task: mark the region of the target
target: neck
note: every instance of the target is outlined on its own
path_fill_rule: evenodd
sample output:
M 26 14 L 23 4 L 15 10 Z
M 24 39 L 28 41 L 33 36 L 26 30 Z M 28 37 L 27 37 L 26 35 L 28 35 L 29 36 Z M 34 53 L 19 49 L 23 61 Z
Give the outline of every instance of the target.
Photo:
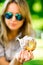
M 19 31 L 17 30 L 13 31 L 8 32 L 8 37 L 9 41 L 13 39 L 18 35 Z

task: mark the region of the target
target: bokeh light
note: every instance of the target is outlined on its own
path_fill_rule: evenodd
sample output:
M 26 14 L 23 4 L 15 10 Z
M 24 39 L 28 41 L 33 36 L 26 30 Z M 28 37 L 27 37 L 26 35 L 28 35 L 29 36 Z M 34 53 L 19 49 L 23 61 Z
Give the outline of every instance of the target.
M 35 2 L 32 7 L 32 9 L 36 12 L 40 12 L 42 10 L 42 6 L 40 2 Z

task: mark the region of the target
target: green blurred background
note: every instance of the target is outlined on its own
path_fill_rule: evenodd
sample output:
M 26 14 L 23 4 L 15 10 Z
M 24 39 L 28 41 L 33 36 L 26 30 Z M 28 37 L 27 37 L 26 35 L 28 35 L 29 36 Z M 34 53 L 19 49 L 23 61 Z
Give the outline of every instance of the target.
M 35 57 L 34 58 L 34 59 L 24 63 L 23 65 L 43 65 L 43 0 L 26 0 L 29 6 L 32 19 L 32 24 L 34 31 L 35 29 L 36 34 L 36 38 L 35 38 L 37 42 L 36 49 L 37 50 L 33 51 Z M 3 4 L 5 0 L 0 0 L 0 14 L 3 6 Z
M 36 38 L 43 38 L 43 37 L 41 37 L 42 32 L 43 34 L 43 0 L 27 0 L 27 2 L 29 5 L 30 10 L 32 18 L 32 23 L 33 27 L 36 32 Z

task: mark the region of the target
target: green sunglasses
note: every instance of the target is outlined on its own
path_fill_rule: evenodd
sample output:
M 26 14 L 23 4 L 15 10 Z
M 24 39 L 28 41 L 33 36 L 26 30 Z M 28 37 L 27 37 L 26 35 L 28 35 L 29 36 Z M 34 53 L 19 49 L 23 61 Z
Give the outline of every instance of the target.
M 10 19 L 13 17 L 13 13 L 11 12 L 7 12 L 4 14 L 5 18 Z M 15 13 L 15 18 L 20 21 L 24 18 L 23 17 L 22 15 L 17 13 L 16 15 Z

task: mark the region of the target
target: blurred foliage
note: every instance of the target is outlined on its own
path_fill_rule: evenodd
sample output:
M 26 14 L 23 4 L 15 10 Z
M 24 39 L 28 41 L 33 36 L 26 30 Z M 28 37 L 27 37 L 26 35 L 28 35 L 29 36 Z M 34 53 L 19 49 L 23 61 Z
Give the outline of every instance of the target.
M 43 65 L 43 60 L 31 60 L 29 61 L 24 63 L 23 65 Z
M 29 6 L 32 17 L 33 21 L 32 20 L 33 27 L 36 31 L 37 30 L 43 31 L 43 0 L 27 0 L 27 2 Z
M 39 30 L 43 31 L 43 19 L 39 18 L 41 19 L 36 19 L 32 20 L 33 24 L 32 22 L 33 27 L 35 30 Z
M 37 15 L 42 18 L 43 16 L 43 0 L 27 0 L 27 4 L 28 3 L 30 8 L 31 14 Z M 37 10 L 42 9 L 39 11 Z M 34 9 L 33 10 L 33 8 L 34 8 Z M 35 12 L 35 10 L 36 10 L 36 11 Z M 38 12 L 37 13 L 37 11 L 38 11 Z
M 0 0 L 0 3 L 4 2 L 6 0 Z

